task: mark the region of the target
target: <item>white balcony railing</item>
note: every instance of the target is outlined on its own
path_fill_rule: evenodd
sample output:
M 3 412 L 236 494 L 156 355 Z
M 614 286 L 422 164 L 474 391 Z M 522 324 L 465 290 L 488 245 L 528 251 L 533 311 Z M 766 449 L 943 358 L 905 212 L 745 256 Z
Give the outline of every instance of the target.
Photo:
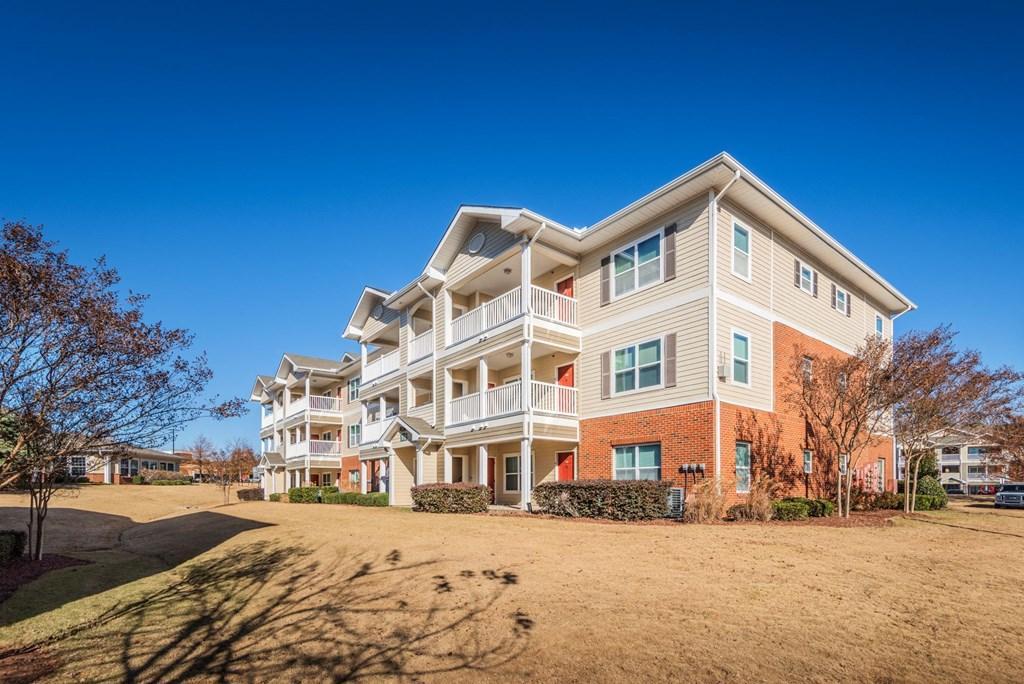
M 477 420 L 483 417 L 481 409 L 481 396 L 478 392 L 473 394 L 467 395 L 453 399 L 449 403 L 448 416 L 446 422 L 450 424 L 455 424 Z
M 299 398 L 290 400 L 285 413 L 289 417 L 299 413 L 305 412 L 309 405 L 307 397 L 304 396 Z
M 577 303 L 575 299 L 537 286 L 531 286 L 531 310 L 537 316 L 573 327 L 577 326 Z
M 499 416 L 521 411 L 523 410 L 521 382 L 516 381 L 486 390 L 484 394 L 484 407 L 486 414 L 482 417 L 490 417 Z
M 410 342 L 409 353 L 409 363 L 413 362 L 429 356 L 434 352 L 434 340 L 433 329 L 424 332 L 412 338 Z
M 342 453 L 343 442 L 329 440 L 304 440 L 288 445 L 288 460 L 295 458 L 303 458 L 307 456 L 318 457 L 340 457 Z
M 361 432 L 361 444 L 370 444 L 378 441 L 387 428 L 394 422 L 395 418 L 391 417 L 381 421 L 371 422 L 362 425 Z
M 531 381 L 531 407 L 536 411 L 566 416 L 576 416 L 578 391 L 575 387 L 571 387 L 535 381 Z
M 262 405 L 260 407 L 261 417 L 261 421 L 260 423 L 261 429 L 273 425 L 275 419 L 273 409 L 270 413 L 265 412 Z
M 451 323 L 451 335 L 450 344 L 458 343 L 511 320 L 523 312 L 522 307 L 521 288 L 518 287 L 500 295 L 494 299 L 454 319 Z
M 310 410 L 323 413 L 341 413 L 344 408 L 344 400 L 340 398 L 316 395 L 311 395 L 308 400 Z
M 400 366 L 399 351 L 396 350 L 380 356 L 365 365 L 363 370 L 361 383 L 363 384 L 398 370 Z

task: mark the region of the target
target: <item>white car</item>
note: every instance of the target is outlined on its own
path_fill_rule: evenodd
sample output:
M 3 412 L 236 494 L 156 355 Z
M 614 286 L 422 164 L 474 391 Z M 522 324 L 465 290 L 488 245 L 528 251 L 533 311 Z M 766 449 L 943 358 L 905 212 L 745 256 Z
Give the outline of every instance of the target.
M 1003 485 L 996 494 L 995 503 L 995 508 L 1024 508 L 1024 483 L 1013 483 Z

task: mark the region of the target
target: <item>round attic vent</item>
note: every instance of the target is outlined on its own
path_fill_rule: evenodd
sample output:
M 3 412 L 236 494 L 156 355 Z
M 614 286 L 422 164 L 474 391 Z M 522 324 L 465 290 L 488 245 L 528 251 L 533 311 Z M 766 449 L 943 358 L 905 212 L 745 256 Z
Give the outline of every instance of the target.
M 372 316 L 376 319 L 380 319 L 383 315 L 384 309 L 382 303 L 377 303 L 372 312 Z
M 478 232 L 471 237 L 467 244 L 467 251 L 471 254 L 476 254 L 480 252 L 485 244 L 486 238 L 485 234 L 481 232 Z

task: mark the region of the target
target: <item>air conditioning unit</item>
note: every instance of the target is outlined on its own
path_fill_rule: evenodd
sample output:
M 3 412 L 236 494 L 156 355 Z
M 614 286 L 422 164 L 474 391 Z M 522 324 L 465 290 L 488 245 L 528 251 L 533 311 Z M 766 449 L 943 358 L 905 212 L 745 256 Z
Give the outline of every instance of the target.
M 685 505 L 685 498 L 683 488 L 670 488 L 668 495 L 668 517 L 673 518 L 681 518 Z
M 726 363 L 721 363 L 717 365 L 717 372 L 718 378 L 725 381 L 729 379 L 728 367 Z

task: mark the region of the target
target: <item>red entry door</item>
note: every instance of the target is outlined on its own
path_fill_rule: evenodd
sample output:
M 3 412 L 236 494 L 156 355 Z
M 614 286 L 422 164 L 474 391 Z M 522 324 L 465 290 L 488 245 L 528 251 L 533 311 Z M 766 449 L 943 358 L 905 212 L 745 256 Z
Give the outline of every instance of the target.
M 495 458 L 488 458 L 487 471 L 487 483 L 490 490 L 490 500 L 493 505 L 495 502 Z
M 566 364 L 568 365 L 558 367 L 556 372 L 557 376 L 557 384 L 563 386 L 570 387 L 574 387 L 574 364 Z
M 574 276 L 570 276 L 556 283 L 556 291 L 560 294 L 569 297 L 574 297 Z
M 570 481 L 574 479 L 575 472 L 574 463 L 574 452 L 561 452 L 557 454 L 557 475 L 559 481 Z
M 575 411 L 575 403 L 573 393 L 561 390 L 557 390 L 556 399 L 556 404 L 559 411 L 563 413 L 573 414 Z M 568 364 L 557 368 L 556 372 L 557 380 L 557 385 L 564 387 L 574 387 L 574 364 Z

